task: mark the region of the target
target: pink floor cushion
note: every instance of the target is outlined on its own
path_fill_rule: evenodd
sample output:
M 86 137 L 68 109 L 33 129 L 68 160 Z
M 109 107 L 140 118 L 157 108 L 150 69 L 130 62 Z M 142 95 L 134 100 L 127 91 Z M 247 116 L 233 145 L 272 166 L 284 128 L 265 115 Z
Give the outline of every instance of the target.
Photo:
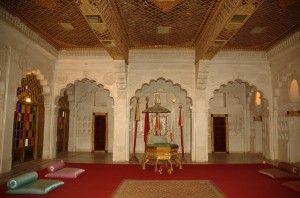
M 289 172 L 276 168 L 273 168 L 269 169 L 264 169 L 257 171 L 262 174 L 270 177 L 274 179 L 300 179 L 300 175 L 296 174 L 292 174 Z
M 300 193 L 300 181 L 288 181 L 290 182 L 286 182 L 282 184 L 284 186 L 296 191 Z
M 60 169 L 54 172 L 50 172 L 45 175 L 45 177 L 51 178 L 49 177 L 56 178 L 76 178 L 82 173 L 86 170 L 78 168 L 63 168 L 61 169 Z
M 61 169 L 65 166 L 65 163 L 63 161 L 59 161 L 61 162 L 58 162 L 54 164 L 51 165 L 47 168 L 48 172 L 54 172 Z

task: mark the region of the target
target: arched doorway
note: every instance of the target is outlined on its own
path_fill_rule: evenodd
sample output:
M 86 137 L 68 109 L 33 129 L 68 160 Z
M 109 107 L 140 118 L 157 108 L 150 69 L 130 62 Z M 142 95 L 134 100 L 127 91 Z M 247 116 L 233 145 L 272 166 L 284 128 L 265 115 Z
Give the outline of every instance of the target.
M 57 140 L 56 145 L 57 145 L 56 149 L 57 153 L 66 152 L 68 151 L 68 147 L 69 131 L 69 107 L 68 96 L 65 90 L 64 95 L 64 96 L 59 99 L 58 104 L 59 105 L 57 123 Z
M 221 148 L 224 148 L 220 152 L 235 153 L 244 153 L 248 152 L 258 154 L 265 156 L 269 153 L 269 141 L 268 103 L 264 97 L 262 92 L 260 91 L 254 86 L 240 80 L 235 80 L 237 81 L 230 82 L 225 85 L 220 86 L 220 88 L 214 91 L 214 97 L 209 100 L 209 118 L 210 122 L 209 133 L 209 151 L 213 153 L 215 149 L 216 140 L 220 140 Z M 216 137 L 215 131 L 216 129 L 224 133 L 222 136 Z M 214 121 L 220 126 L 213 125 Z M 219 118 L 224 120 L 217 122 Z
M 147 84 L 143 84 L 140 89 L 136 90 L 135 96 L 130 99 L 130 103 L 132 107 L 130 121 L 130 132 L 131 130 L 130 139 L 130 151 L 133 152 L 134 143 L 135 121 L 135 116 L 136 96 L 139 97 L 139 101 L 140 119 L 137 125 L 136 150 L 137 153 L 143 153 L 145 149 L 144 129 L 145 119 L 145 114 L 141 113 L 142 111 L 146 109 L 146 97 L 149 97 L 148 105 L 149 107 L 155 105 L 155 101 L 158 96 L 160 100 L 160 105 L 170 110 L 171 113 L 164 113 L 159 116 L 160 122 L 159 120 L 161 130 L 160 135 L 168 136 L 169 141 L 172 134 L 173 141 L 179 146 L 179 150 L 181 153 L 183 149 L 185 153 L 191 153 L 192 141 L 191 142 L 192 135 L 191 112 L 190 108 L 192 105 L 192 99 L 188 96 L 187 91 L 182 88 L 181 85 L 173 83 L 171 80 L 166 80 L 163 78 L 159 78 L 156 80 L 152 80 Z M 155 114 L 149 114 L 150 130 L 150 134 L 153 135 L 155 130 L 156 116 Z M 180 105 L 181 107 L 182 123 L 183 135 L 181 136 L 181 130 L 178 123 L 179 119 L 180 109 Z M 170 133 L 172 127 L 173 129 L 173 134 Z M 181 142 L 181 137 L 183 138 L 183 145 Z M 174 118 L 174 122 L 172 124 L 172 117 Z M 173 111 L 175 116 L 171 116 Z M 174 124 L 176 126 L 171 126 Z
M 14 114 L 13 137 L 12 160 L 12 164 L 21 163 L 26 161 L 40 159 L 42 156 L 43 147 L 44 127 L 44 98 L 42 94 L 42 88 L 39 81 L 34 73 L 28 73 L 25 77 L 21 79 L 21 86 L 17 88 L 17 94 L 18 100 L 16 104 L 16 108 Z
M 106 145 L 105 151 L 109 152 L 113 151 L 114 116 L 113 111 L 114 100 L 110 95 L 110 91 L 104 88 L 104 85 L 98 84 L 93 80 L 86 79 L 82 79 L 74 82 L 74 84 L 69 84 L 66 88 L 62 89 L 60 98 L 65 97 L 63 96 L 66 92 L 68 98 L 69 106 L 69 124 L 68 147 L 68 151 L 77 152 L 89 152 L 98 151 L 93 147 L 99 143 L 95 140 L 94 115 L 105 115 L 106 117 L 105 123 L 106 123 L 107 130 Z

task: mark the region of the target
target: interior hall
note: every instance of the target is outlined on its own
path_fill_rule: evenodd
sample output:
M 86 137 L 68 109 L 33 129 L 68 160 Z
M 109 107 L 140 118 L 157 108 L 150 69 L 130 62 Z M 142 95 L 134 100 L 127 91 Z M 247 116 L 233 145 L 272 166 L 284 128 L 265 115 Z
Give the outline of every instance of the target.
M 299 90 L 300 76 L 300 2 L 296 0 L 199 0 L 140 0 L 108 1 L 84 0 L 65 1 L 51 0 L 47 1 L 37 0 L 17 1 L 0 1 L 0 175 L 19 173 L 23 165 L 44 168 L 50 162 L 60 158 L 70 162 L 131 163 L 142 163 L 147 143 L 151 136 L 162 136 L 178 146 L 178 155 L 181 162 L 194 164 L 201 163 L 267 163 L 274 164 L 281 161 L 300 165 L 300 94 Z M 143 112 L 156 105 L 165 108 L 168 112 Z M 137 161 L 132 161 L 135 156 Z

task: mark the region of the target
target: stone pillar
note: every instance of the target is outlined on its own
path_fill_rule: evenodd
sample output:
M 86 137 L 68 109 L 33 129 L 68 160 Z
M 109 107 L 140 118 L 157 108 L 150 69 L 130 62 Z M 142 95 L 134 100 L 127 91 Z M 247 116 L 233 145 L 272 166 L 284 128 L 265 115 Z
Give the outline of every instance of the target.
M 57 124 L 58 108 L 51 104 L 50 96 L 46 96 L 48 97 L 45 97 L 44 108 L 45 108 L 44 127 L 44 134 L 43 153 L 43 159 L 51 159 L 56 157 L 56 134 Z
M 72 103 L 69 99 L 69 133 L 68 148 L 68 152 L 75 152 L 76 150 L 76 144 L 75 139 L 76 135 L 75 118 L 75 103 L 73 100 Z
M 197 88 L 195 92 L 195 106 L 194 115 L 195 113 L 193 124 L 194 122 L 194 130 L 193 141 L 195 145 L 193 147 L 194 151 L 192 151 L 192 161 L 201 162 L 207 162 L 208 160 L 208 100 L 206 97 L 206 87 L 208 75 L 208 66 L 206 62 L 204 61 L 199 61 L 196 65 L 196 88 Z
M 250 138 L 251 134 L 250 129 L 250 123 L 251 121 L 249 120 L 254 118 L 250 118 L 250 114 L 249 107 L 246 103 L 246 107 L 244 111 L 243 112 L 243 117 L 244 133 L 244 151 L 245 153 L 250 151 Z M 241 130 L 243 130 L 242 128 Z
M 195 125 L 194 126 L 195 134 L 194 139 L 195 137 L 194 143 L 195 141 L 195 153 L 193 161 L 200 162 L 207 162 L 208 160 L 208 110 L 207 105 L 206 94 L 204 90 L 197 90 L 195 99 L 196 97 L 195 106 L 195 122 L 194 120 Z
M 116 78 L 117 92 L 114 102 L 114 129 L 114 136 L 113 140 L 114 144 L 113 149 L 113 161 L 128 161 L 129 159 L 129 128 L 128 130 L 129 122 L 129 117 L 127 113 L 127 77 L 126 73 L 127 71 L 126 67 L 127 68 L 126 64 L 124 60 L 118 60 L 120 61 L 115 61 Z M 128 116 L 123 116 L 126 115 Z

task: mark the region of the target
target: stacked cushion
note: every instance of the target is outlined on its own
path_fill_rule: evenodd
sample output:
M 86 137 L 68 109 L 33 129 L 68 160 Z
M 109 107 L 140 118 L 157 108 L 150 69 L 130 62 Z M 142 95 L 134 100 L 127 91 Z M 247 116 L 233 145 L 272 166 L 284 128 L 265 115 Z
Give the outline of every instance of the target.
M 299 168 L 296 166 L 285 162 L 281 162 L 278 164 L 278 168 L 263 169 L 258 171 L 260 173 L 270 177 L 273 179 L 300 179 L 300 175 L 298 174 L 299 172 Z
M 278 164 L 278 168 L 282 170 L 286 171 L 292 174 L 298 174 L 299 172 L 299 168 L 296 166 L 285 162 L 281 162 Z
M 45 177 L 60 178 L 76 178 L 82 173 L 86 170 L 78 168 L 66 168 L 65 166 L 65 162 L 64 164 L 63 160 L 52 165 L 47 168 L 48 172 L 45 176 Z
M 11 179 L 7 182 L 7 186 L 8 188 L 7 193 L 12 194 L 46 194 L 56 188 L 63 185 L 64 183 L 63 181 L 55 180 L 38 180 L 38 174 L 34 171 L 32 171 L 27 173 Z

